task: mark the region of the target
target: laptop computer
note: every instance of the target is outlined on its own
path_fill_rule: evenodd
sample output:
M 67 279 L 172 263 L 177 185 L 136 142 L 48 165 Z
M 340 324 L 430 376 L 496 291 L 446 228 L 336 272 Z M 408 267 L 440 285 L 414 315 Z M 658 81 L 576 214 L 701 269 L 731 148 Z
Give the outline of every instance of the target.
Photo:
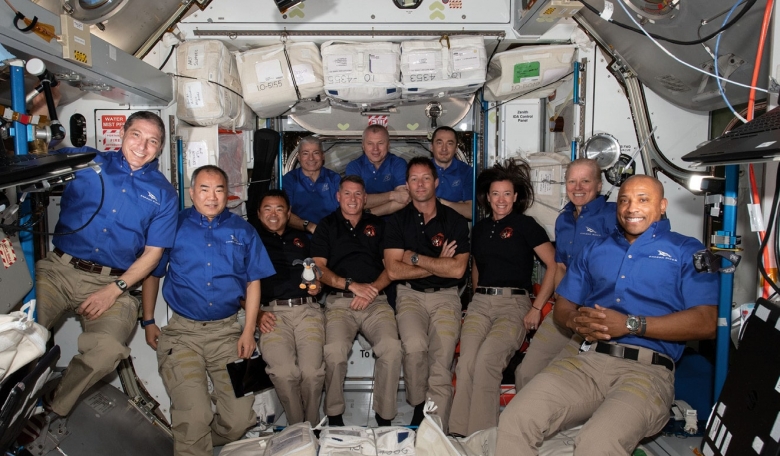
M 6 188 L 33 182 L 39 179 L 46 179 L 70 173 L 87 166 L 97 154 L 93 152 L 66 154 L 50 154 L 40 155 L 36 154 L 18 155 L 0 155 L 0 189 Z
M 680 158 L 684 161 L 697 165 L 711 165 L 732 164 L 780 160 L 780 106 L 761 116 L 728 132 Z

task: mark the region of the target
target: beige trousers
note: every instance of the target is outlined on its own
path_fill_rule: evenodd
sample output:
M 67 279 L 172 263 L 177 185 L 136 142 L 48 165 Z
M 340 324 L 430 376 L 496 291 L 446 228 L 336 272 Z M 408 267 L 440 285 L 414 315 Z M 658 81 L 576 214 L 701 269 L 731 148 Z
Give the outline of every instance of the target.
M 237 345 L 242 329 L 235 316 L 211 322 L 194 321 L 174 313 L 167 326 L 162 328 L 158 343 L 157 355 L 159 371 L 166 389 L 171 399 L 171 426 L 174 438 L 174 455 L 179 456 L 213 456 L 213 446 L 222 445 L 239 439 L 248 429 L 256 424 L 257 418 L 252 408 L 254 396 L 236 398 L 225 365 L 239 359 Z M 209 395 L 207 376 L 211 379 L 213 390 Z M 212 412 L 212 400 L 216 405 L 216 412 Z
M 555 361 L 532 379 L 515 397 L 501 414 L 499 422 L 496 456 L 515 456 L 538 455 L 538 450 L 544 438 L 562 429 L 585 423 L 575 440 L 574 456 L 629 456 L 641 439 L 659 432 L 669 420 L 669 411 L 674 395 L 674 373 L 665 367 L 612 357 L 592 350 Z
M 372 345 L 372 351 L 376 357 L 374 377 L 375 381 L 373 390 L 374 410 L 381 418 L 392 420 L 397 412 L 397 394 L 401 368 L 402 352 L 394 313 L 385 296 L 381 294 L 364 310 L 358 311 L 348 308 L 353 298 L 331 296 L 327 297 L 326 324 L 326 343 L 324 349 L 326 372 L 326 388 L 325 411 L 327 415 L 336 415 L 344 413 L 345 405 L 343 387 L 347 369 L 347 361 L 356 335 L 359 330 Z
M 263 358 L 267 364 L 266 371 L 270 377 L 286 413 L 288 425 L 308 421 L 313 427 L 321 420 L 319 411 L 325 377 L 325 366 L 323 358 L 323 346 L 325 341 L 324 326 L 324 313 L 317 302 L 290 307 L 286 306 L 264 306 L 261 310 L 274 312 L 276 319 L 276 328 L 270 333 L 261 335 L 260 348 Z
M 130 350 L 126 343 L 138 319 L 138 301 L 127 293 L 123 293 L 111 307 L 97 319 L 91 321 L 81 318 L 83 333 L 79 335 L 77 344 L 79 354 L 72 358 L 55 392 L 51 410 L 62 416 L 68 415 L 82 394 L 105 376 L 115 370 L 119 362 L 129 356 Z M 48 257 L 36 262 L 36 294 L 38 322 L 49 329 L 56 325 L 66 312 L 75 312 L 88 296 L 105 286 L 114 282 L 117 277 L 86 272 L 75 269 L 69 263 L 71 257 L 66 254 L 60 257 L 50 252 Z
M 469 306 L 460 335 L 460 353 L 456 368 L 456 384 L 449 424 L 449 431 L 467 436 L 484 429 L 497 426 L 500 406 L 499 401 L 502 374 L 512 356 L 519 348 L 525 337 L 526 331 L 523 324 L 523 318 L 530 309 L 531 303 L 528 296 L 522 295 L 504 297 L 476 294 Z
M 566 348 L 573 336 L 575 336 L 574 332 L 555 323 L 552 312 L 547 315 L 534 335 L 522 361 L 515 371 L 515 384 L 518 391 L 522 388 L 537 374 L 550 364 L 553 360 L 558 358 L 562 350 Z M 577 349 L 584 339 L 577 335 L 573 350 L 567 350 L 566 356 L 572 356 L 577 354 Z
M 397 322 L 404 354 L 403 367 L 407 401 L 414 407 L 430 398 L 437 406 L 436 414 L 440 416 L 446 432 L 453 390 L 452 381 L 452 366 L 455 348 L 459 339 L 461 319 L 461 303 L 456 287 L 429 293 L 414 291 L 409 286 L 398 284 L 397 289 Z

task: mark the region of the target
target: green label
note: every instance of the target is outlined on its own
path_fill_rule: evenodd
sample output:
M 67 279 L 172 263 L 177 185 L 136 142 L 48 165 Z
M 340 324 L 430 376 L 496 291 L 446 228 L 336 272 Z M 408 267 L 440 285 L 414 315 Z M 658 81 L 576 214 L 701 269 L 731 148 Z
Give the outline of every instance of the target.
M 537 62 L 519 63 L 514 65 L 514 78 L 513 83 L 520 83 L 523 79 L 528 78 L 535 77 L 539 77 L 540 73 L 540 64 L 537 60 Z

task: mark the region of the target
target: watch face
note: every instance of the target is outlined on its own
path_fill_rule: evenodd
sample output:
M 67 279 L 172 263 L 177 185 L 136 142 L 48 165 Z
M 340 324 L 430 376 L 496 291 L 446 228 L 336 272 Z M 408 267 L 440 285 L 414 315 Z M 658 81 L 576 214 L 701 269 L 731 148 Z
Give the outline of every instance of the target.
M 118 286 L 119 288 L 123 290 L 127 288 L 127 283 L 123 280 L 120 279 L 115 282 Z
M 634 333 L 635 332 L 639 330 L 640 326 L 640 322 L 638 318 L 634 316 L 629 316 L 626 322 L 626 325 L 630 332 Z

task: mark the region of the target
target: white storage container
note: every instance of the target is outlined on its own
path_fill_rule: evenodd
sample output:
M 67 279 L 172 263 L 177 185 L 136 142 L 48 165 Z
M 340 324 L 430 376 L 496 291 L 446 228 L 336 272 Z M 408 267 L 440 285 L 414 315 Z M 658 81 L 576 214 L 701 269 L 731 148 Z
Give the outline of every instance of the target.
M 401 45 L 402 98 L 413 100 L 435 97 L 439 98 L 457 96 L 467 96 L 477 91 L 485 83 L 487 60 L 483 37 L 453 36 L 431 41 L 405 41 Z
M 488 71 L 488 80 L 485 86 L 485 101 L 502 101 L 522 94 L 528 98 L 542 98 L 548 96 L 562 83 L 561 79 L 573 70 L 572 63 L 577 49 L 575 45 L 563 45 L 545 46 L 530 46 L 499 53 L 494 56 L 490 63 Z
M 328 97 L 341 102 L 370 105 L 400 98 L 400 45 L 396 43 L 382 42 L 362 43 L 340 42 L 331 41 L 323 44 L 321 49 L 325 82 L 325 92 Z
M 177 50 L 177 118 L 196 126 L 222 125 L 229 128 L 240 115 L 243 108 L 240 83 L 235 59 L 222 42 L 214 40 L 196 40 L 182 43 Z
M 246 104 L 261 118 L 272 118 L 283 114 L 299 101 L 294 84 L 297 84 L 301 99 L 314 98 L 323 94 L 323 66 L 319 51 L 314 43 L 303 42 L 299 43 L 289 43 L 254 49 L 236 55 L 236 59 Z

